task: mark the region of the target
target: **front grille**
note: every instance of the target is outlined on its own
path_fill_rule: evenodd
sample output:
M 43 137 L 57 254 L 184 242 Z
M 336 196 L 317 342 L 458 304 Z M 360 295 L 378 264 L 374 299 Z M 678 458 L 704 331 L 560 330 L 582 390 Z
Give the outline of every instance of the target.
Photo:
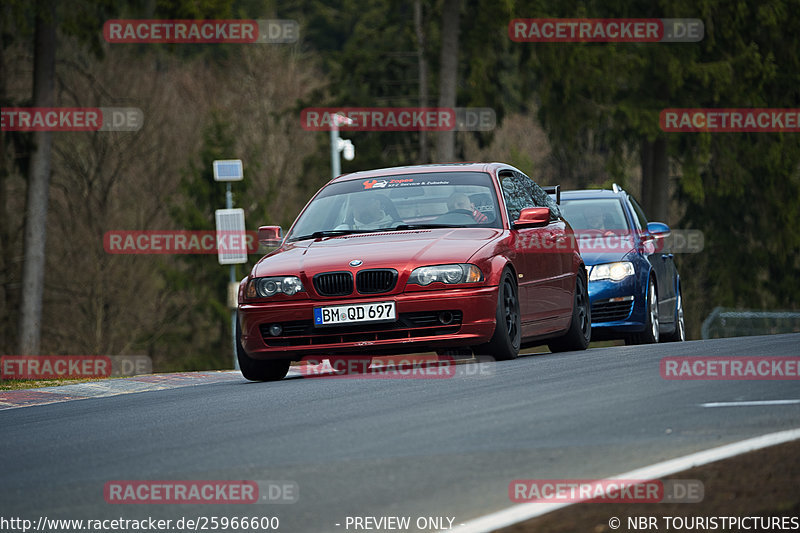
M 332 272 L 326 273 L 318 274 L 313 277 L 313 282 L 316 292 L 322 296 L 345 296 L 353 293 L 353 280 L 351 272 Z
M 625 320 L 630 315 L 633 302 L 633 300 L 613 302 L 606 300 L 592 303 L 591 314 L 592 322 L 604 322 Z
M 393 269 L 369 269 L 359 271 L 356 276 L 356 287 L 359 293 L 364 294 L 375 294 L 389 292 L 394 288 L 397 280 L 397 271 Z
M 260 330 L 263 340 L 268 347 L 310 346 L 398 339 L 406 339 L 451 334 L 459 331 L 463 317 L 461 310 L 425 312 L 401 313 L 396 322 L 372 323 L 322 328 L 315 327 L 312 320 L 260 324 Z M 268 332 L 272 324 L 280 324 L 283 330 L 280 336 L 273 336 Z M 443 315 L 448 323 L 442 323 L 439 317 Z

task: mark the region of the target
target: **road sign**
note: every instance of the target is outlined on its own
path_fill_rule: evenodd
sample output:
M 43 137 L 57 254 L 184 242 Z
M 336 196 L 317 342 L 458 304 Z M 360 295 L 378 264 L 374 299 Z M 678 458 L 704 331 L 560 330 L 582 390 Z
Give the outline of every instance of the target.
M 243 178 L 243 168 L 242 161 L 237 159 L 238 160 L 215 160 L 213 163 L 213 172 L 215 181 L 241 181 Z
M 232 209 L 220 209 L 215 211 L 217 239 L 218 260 L 220 264 L 225 265 L 241 264 L 247 262 L 248 246 L 247 248 L 245 229 L 244 210 L 240 208 Z

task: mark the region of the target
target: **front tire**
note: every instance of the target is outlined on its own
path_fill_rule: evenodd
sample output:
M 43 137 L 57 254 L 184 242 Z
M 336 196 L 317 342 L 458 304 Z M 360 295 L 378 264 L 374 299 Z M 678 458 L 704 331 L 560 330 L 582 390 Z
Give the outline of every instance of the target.
M 676 310 L 675 329 L 672 333 L 668 334 L 662 336 L 662 341 L 667 342 L 682 342 L 686 340 L 685 327 L 684 312 L 681 293 L 678 291 Z
M 658 307 L 658 296 L 656 284 L 654 279 L 650 277 L 648 285 L 646 319 L 645 328 L 643 332 L 631 336 L 626 340 L 626 344 L 651 344 L 659 342 L 660 334 L 659 330 L 660 326 Z
M 521 316 L 516 282 L 510 270 L 505 269 L 498 288 L 498 296 L 496 312 L 496 325 L 494 333 L 490 341 L 475 348 L 475 355 L 487 355 L 493 357 L 497 360 L 508 360 L 515 359 L 519 353 L 521 341 Z
M 584 350 L 588 347 L 591 340 L 591 309 L 587 285 L 585 279 L 580 275 L 576 275 L 576 286 L 572 317 L 569 328 L 565 335 L 552 341 L 547 345 L 552 353 L 567 351 Z
M 237 316 L 236 325 L 236 339 L 237 357 L 242 374 L 247 380 L 261 382 L 281 380 L 287 375 L 291 361 L 289 360 L 259 360 L 249 357 L 242 347 L 241 340 L 241 328 Z

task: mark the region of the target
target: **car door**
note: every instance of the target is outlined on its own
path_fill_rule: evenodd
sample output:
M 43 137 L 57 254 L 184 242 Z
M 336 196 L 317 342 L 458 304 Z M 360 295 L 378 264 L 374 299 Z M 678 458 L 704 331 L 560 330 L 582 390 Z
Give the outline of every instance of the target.
M 647 231 L 647 219 L 643 210 L 636 200 L 629 196 L 628 199 L 631 206 L 637 228 L 637 233 L 645 239 L 642 248 L 656 275 L 658 299 L 659 322 L 664 323 L 670 323 L 674 320 L 675 308 L 675 287 L 674 278 L 676 270 L 672 254 L 662 249 L 663 243 L 652 238 Z
M 528 178 L 536 205 L 540 207 L 549 207 L 551 214 L 551 219 L 547 229 L 547 236 L 552 247 L 548 252 L 550 264 L 548 268 L 553 288 L 552 294 L 553 310 L 554 314 L 568 317 L 572 315 L 575 285 L 573 260 L 574 248 L 574 239 L 567 233 L 567 224 L 562 215 L 559 206 L 543 188 Z
M 553 221 L 546 226 L 536 227 L 512 228 L 517 255 L 518 282 L 523 328 L 523 335 L 531 335 L 543 333 L 539 331 L 534 331 L 524 326 L 552 317 L 557 307 L 558 300 L 555 296 L 553 281 L 560 259 L 553 246 Z M 533 182 L 526 176 L 513 170 L 500 173 L 500 179 L 510 223 L 518 219 L 520 211 L 524 208 L 539 207 L 533 197 Z

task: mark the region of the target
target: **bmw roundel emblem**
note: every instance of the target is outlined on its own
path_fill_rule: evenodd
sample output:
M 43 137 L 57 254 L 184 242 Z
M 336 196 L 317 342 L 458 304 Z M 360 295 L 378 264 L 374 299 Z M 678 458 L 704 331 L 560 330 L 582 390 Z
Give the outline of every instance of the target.
M 354 259 L 349 262 L 350 266 L 355 267 L 357 267 L 363 264 L 363 261 L 358 259 Z

